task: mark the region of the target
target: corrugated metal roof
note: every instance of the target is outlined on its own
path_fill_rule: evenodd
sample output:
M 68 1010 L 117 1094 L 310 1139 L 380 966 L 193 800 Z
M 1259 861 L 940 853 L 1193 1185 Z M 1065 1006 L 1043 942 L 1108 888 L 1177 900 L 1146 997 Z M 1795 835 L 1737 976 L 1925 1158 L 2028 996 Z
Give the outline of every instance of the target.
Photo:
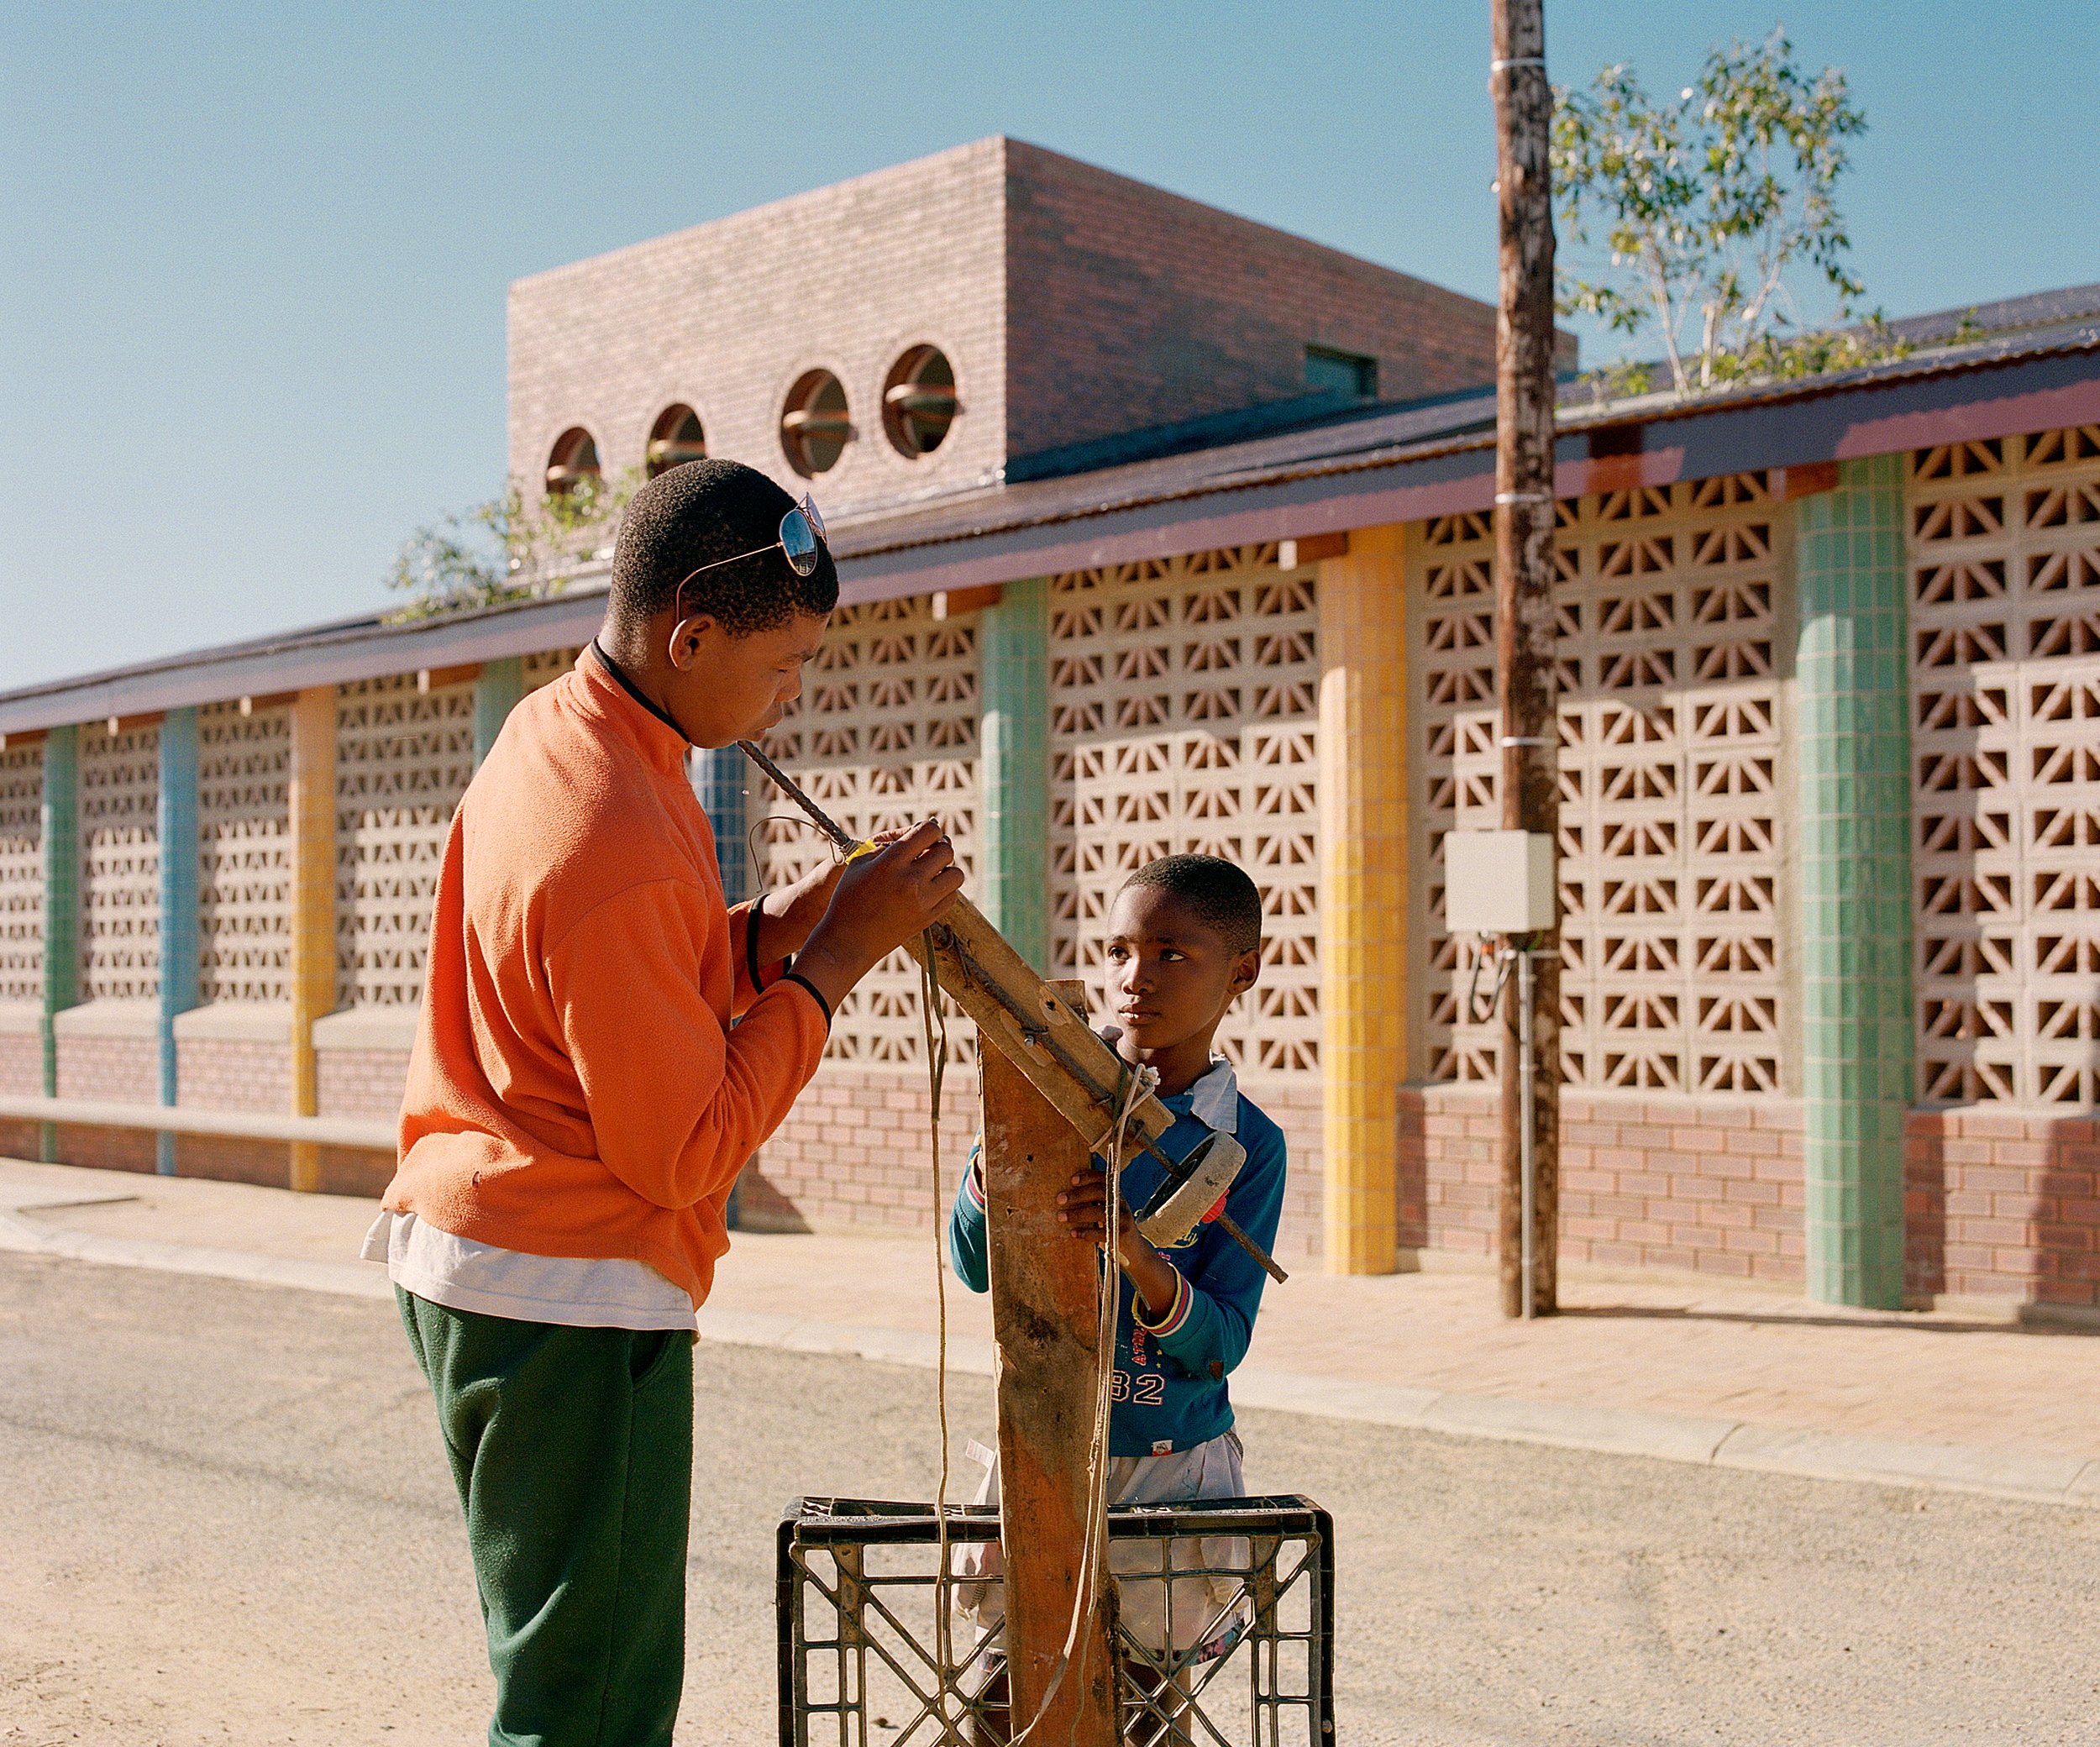
M 898 515 L 863 520 L 842 529 L 835 547 L 842 559 L 863 558 L 1210 492 L 1406 463 L 1494 444 L 1494 393 L 1488 389 L 1471 396 L 1443 398 L 1431 405 L 1357 413 L 1289 433 L 1063 478 L 993 488 Z M 1845 392 L 1860 387 L 1984 369 L 2022 359 L 2100 349 L 2100 321 L 2080 321 L 2034 333 L 1996 338 L 1794 381 L 1732 385 L 1695 395 L 1657 394 L 1591 405 L 1562 404 L 1557 422 L 1562 435 L 1622 425 L 1648 425 Z
M 1411 405 L 1358 409 L 1260 438 L 1072 475 L 986 487 L 906 512 L 846 523 L 833 536 L 847 599 L 876 599 L 1152 555 L 1400 520 L 1484 504 L 1494 441 L 1493 392 Z M 1607 489 L 1582 469 L 1592 432 L 1638 427 L 1637 454 L 1590 466 L 1633 469 L 1642 483 L 1867 452 L 1843 443 L 1870 439 L 1895 449 L 1932 440 L 1930 421 L 1966 404 L 2100 385 L 2100 320 L 2085 313 L 2097 287 L 2013 301 L 2013 315 L 2037 325 L 1811 380 L 1731 386 L 1693 396 L 1656 396 L 1561 409 L 1562 491 Z M 0 733 L 524 653 L 587 640 L 602 614 L 602 585 L 586 581 L 559 597 L 443 617 L 396 623 L 370 614 L 0 693 Z M 1885 405 L 1865 426 L 1813 416 L 1817 403 Z M 1920 383 L 1945 389 L 1924 411 L 1896 391 Z

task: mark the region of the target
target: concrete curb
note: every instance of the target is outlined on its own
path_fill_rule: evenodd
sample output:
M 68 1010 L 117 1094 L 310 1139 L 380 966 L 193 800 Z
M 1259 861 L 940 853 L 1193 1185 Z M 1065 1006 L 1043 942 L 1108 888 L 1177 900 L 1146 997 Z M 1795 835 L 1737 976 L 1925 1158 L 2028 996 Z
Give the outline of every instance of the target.
M 1432 1432 L 1829 1480 L 1962 1492 L 2036 1503 L 2100 1509 L 2100 1459 L 2042 1456 L 1782 1428 L 1653 1410 L 1588 1406 L 1422 1388 L 1250 1367 L 1234 1373 L 1233 1397 L 1240 1406 Z M 130 1199 L 118 1194 L 57 1199 L 49 1194 L 0 1200 L 0 1250 L 386 1300 L 393 1291 L 375 1264 L 311 1261 L 76 1232 L 18 1217 L 29 1210 Z M 927 1332 L 838 1324 L 793 1315 L 707 1306 L 696 1319 L 702 1336 L 727 1344 L 930 1368 L 938 1363 L 937 1337 Z M 995 1369 L 992 1343 L 973 1336 L 951 1336 L 948 1365 L 957 1372 L 990 1377 Z

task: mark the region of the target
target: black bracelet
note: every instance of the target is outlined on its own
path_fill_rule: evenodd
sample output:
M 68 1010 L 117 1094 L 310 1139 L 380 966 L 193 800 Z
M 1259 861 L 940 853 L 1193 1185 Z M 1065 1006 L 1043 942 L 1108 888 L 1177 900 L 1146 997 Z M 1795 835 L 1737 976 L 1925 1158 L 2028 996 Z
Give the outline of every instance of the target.
M 817 1003 L 823 1015 L 827 1031 L 832 1024 L 833 1015 L 831 1005 L 821 991 L 806 978 L 798 972 L 789 969 L 784 975 L 782 981 L 793 983 L 803 987 Z
M 753 900 L 747 926 L 747 964 L 748 978 L 754 993 L 763 990 L 761 963 L 759 954 L 759 937 L 764 916 L 763 904 L 764 895 L 763 892 Z

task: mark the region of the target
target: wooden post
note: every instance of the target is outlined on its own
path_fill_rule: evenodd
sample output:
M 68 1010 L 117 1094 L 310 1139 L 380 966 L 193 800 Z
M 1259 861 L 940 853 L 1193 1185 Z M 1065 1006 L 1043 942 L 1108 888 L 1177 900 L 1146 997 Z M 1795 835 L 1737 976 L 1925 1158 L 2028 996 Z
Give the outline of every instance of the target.
M 1497 118 L 1499 275 L 1495 531 L 1498 683 L 1500 700 L 1503 826 L 1557 837 L 1558 784 L 1555 616 L 1552 599 L 1555 521 L 1554 242 L 1550 192 L 1550 133 L 1552 99 L 1545 67 L 1543 0 L 1494 0 L 1492 85 Z M 1530 942 L 1538 950 L 1530 980 L 1530 1030 L 1535 1067 L 1530 1131 L 1534 1163 L 1532 1314 L 1550 1314 L 1557 1306 L 1560 942 L 1558 925 Z M 1499 1223 L 1501 1302 L 1506 1316 L 1523 1314 L 1520 1157 L 1524 1127 L 1517 978 L 1510 978 L 1500 1044 L 1501 1145 Z
M 1058 1220 L 1056 1196 L 1089 1157 L 1088 1146 L 1066 1119 L 998 1049 L 986 1046 L 980 1055 L 989 1271 L 995 1329 L 1005 1624 L 1013 1729 L 1034 1718 L 1063 1653 L 1082 1575 L 1087 1525 L 1089 1461 L 1097 1384 L 1098 1251 L 1070 1238 Z M 1091 1603 L 1068 1668 L 1035 1738 L 1064 1747 L 1114 1747 L 1117 1734 L 1104 1535 Z M 1084 985 L 1050 984 L 1067 1003 L 1083 1012 Z

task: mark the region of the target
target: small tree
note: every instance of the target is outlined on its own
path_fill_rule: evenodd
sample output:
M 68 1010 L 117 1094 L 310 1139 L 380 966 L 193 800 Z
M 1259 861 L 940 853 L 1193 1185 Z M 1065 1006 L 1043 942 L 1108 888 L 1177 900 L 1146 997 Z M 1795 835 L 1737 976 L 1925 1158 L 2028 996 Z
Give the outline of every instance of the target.
M 389 588 L 412 595 L 412 601 L 391 616 L 396 620 L 415 619 L 559 594 L 582 561 L 606 555 L 627 502 L 643 480 L 638 470 L 631 470 L 609 482 L 589 475 L 562 493 L 547 494 L 531 504 L 514 483 L 505 494 L 417 529 L 401 548 L 386 580 Z
M 1558 217 L 1572 255 L 1590 242 L 1590 226 L 1602 225 L 1605 259 L 1593 278 L 1564 270 L 1558 300 L 1562 313 L 1588 313 L 1630 337 L 1652 321 L 1659 331 L 1677 393 L 1744 375 L 1801 375 L 1841 366 L 1887 349 L 1877 317 L 1866 338 L 1805 331 L 1793 281 L 1803 277 L 1835 298 L 1830 321 L 1845 321 L 1865 289 L 1845 265 L 1850 243 L 1834 199 L 1835 184 L 1849 163 L 1843 141 L 1866 129 L 1840 71 L 1828 67 L 1812 80 L 1796 66 L 1782 27 L 1754 49 L 1738 43 L 1710 52 L 1699 78 L 1669 103 L 1653 103 L 1628 64 L 1605 66 L 1586 93 L 1557 87 L 1551 171 Z

